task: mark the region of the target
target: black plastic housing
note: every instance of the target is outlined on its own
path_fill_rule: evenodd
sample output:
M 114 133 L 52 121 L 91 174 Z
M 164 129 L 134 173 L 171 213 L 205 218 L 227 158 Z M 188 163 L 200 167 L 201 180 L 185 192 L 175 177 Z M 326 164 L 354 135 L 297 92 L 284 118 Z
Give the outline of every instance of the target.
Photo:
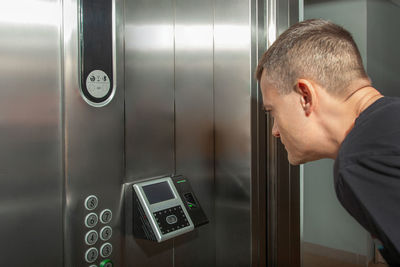
M 209 223 L 209 221 L 199 202 L 196 197 L 188 179 L 185 177 L 180 175 L 172 177 L 175 186 L 178 192 L 193 223 L 196 228 L 205 224 Z

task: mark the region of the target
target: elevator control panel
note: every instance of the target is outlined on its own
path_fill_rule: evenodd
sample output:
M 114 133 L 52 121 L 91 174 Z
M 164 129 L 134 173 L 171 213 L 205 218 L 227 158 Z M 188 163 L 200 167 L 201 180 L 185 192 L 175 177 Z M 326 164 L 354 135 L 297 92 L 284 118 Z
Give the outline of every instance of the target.
M 134 195 L 133 200 L 134 227 L 133 228 L 135 237 L 160 242 L 167 240 L 191 231 L 196 227 L 209 223 L 205 214 L 196 198 L 187 178 L 180 176 L 172 176 L 147 180 L 139 183 L 133 184 L 133 191 Z
M 114 0 L 80 0 L 79 43 L 80 80 L 81 94 L 84 99 L 88 104 L 98 107 L 103 106 L 110 102 L 115 92 L 115 38 L 114 33 L 115 31 Z
M 109 242 L 112 236 L 112 227 L 109 225 L 112 220 L 112 211 L 109 209 L 105 209 L 97 211 L 99 201 L 96 195 L 91 195 L 85 198 L 84 205 L 88 213 L 85 216 L 83 223 L 87 231 L 86 232 L 83 238 L 87 248 L 84 254 L 84 261 L 91 265 L 87 265 L 90 267 L 94 266 L 109 267 L 114 267 L 110 257 L 112 254 L 113 248 L 112 244 Z M 92 265 L 98 261 L 100 265 Z

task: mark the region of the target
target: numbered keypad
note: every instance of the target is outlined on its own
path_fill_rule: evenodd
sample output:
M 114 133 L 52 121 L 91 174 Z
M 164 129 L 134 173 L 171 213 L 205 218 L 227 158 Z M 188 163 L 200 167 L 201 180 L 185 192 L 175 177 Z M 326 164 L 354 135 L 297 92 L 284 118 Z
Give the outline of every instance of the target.
M 104 224 L 106 224 L 110 222 L 112 218 L 112 214 L 111 210 L 107 209 L 103 210 L 100 214 L 100 221 Z
M 94 228 L 89 230 L 85 234 L 84 238 L 86 245 L 91 246 L 86 251 L 84 255 L 86 262 L 90 264 L 94 263 L 88 267 L 113 267 L 113 262 L 109 259 L 103 259 L 97 266 L 95 262 L 99 259 L 99 255 L 103 258 L 108 258 L 111 256 L 113 248 L 112 244 L 106 241 L 110 240 L 112 236 L 113 232 L 112 227 L 108 225 L 112 219 L 112 211 L 109 209 L 104 209 L 100 212 L 96 210 L 100 203 L 99 199 L 94 195 L 90 195 L 84 200 L 84 204 L 85 208 L 89 213 L 85 216 L 84 221 L 84 225 L 88 228 Z M 98 242 L 100 238 L 101 242 Z
M 87 250 L 85 254 L 85 258 L 86 262 L 91 263 L 92 263 L 97 260 L 99 253 L 98 255 L 98 250 L 96 248 L 92 247 Z
M 85 207 L 86 209 L 91 211 L 92 210 L 96 209 L 98 205 L 98 199 L 95 195 L 92 195 L 88 196 L 85 200 Z
M 90 246 L 95 244 L 97 242 L 99 235 L 98 237 L 98 233 L 94 230 L 89 231 L 86 235 L 85 238 L 85 240 L 86 244 Z
M 87 215 L 85 219 L 85 223 L 86 227 L 91 228 L 92 228 L 97 225 L 98 221 L 98 217 L 96 213 L 91 213 Z
M 106 241 L 107 241 L 111 238 L 112 234 L 112 228 L 110 226 L 107 226 L 103 227 L 100 231 L 100 236 L 101 240 Z
M 100 249 L 100 255 L 104 258 L 109 257 L 111 255 L 112 251 L 112 245 L 110 243 L 106 243 L 102 245 Z

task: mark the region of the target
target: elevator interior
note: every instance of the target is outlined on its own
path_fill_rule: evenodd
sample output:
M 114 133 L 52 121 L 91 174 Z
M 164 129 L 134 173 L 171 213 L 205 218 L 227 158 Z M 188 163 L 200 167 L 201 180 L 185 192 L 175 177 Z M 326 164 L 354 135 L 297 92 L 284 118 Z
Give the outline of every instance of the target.
M 16 0 L 3 2 L 0 12 L 0 218 L 2 241 L 0 259 L 4 266 L 64 266 L 68 267 L 93 266 L 257 266 L 265 255 L 265 202 L 266 188 L 257 186 L 266 178 L 258 171 L 265 168 L 265 150 L 260 152 L 260 100 L 253 74 L 259 52 L 265 50 L 267 37 L 258 33 L 260 26 L 280 8 L 282 25 L 272 25 L 278 32 L 287 26 L 290 1 L 218 0 L 124 0 Z M 133 184 L 155 177 L 171 176 L 177 174 L 187 177 L 210 223 L 183 235 L 159 243 L 135 238 L 133 234 Z M 91 3 L 98 11 L 85 13 L 84 3 Z M 96 250 L 98 254 L 92 262 L 86 259 Z M 96 242 L 88 244 L 87 240 L 98 234 Z M 103 81 L 90 80 L 91 74 L 95 77 L 104 77 Z M 102 2 L 107 8 L 98 8 Z

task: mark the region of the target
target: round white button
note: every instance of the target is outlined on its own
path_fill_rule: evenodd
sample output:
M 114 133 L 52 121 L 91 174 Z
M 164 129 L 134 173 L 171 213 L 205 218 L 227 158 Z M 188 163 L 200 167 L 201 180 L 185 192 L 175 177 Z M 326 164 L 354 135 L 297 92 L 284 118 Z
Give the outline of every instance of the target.
M 88 267 L 98 267 L 95 265 L 91 265 Z
M 87 250 L 85 254 L 85 258 L 86 262 L 91 263 L 92 263 L 97 260 L 98 256 L 98 250 L 95 248 L 91 248 Z
M 112 245 L 110 243 L 106 243 L 102 245 L 100 249 L 100 255 L 105 258 L 110 256 L 112 252 Z
M 94 230 L 92 230 L 88 232 L 85 236 L 85 240 L 86 244 L 90 246 L 95 244 L 97 242 L 98 238 L 98 233 Z
M 112 218 L 112 214 L 111 210 L 107 209 L 103 210 L 100 214 L 100 221 L 104 224 L 108 223 L 110 222 Z
M 88 196 L 85 200 L 85 208 L 88 210 L 94 210 L 98 205 L 98 199 L 95 195 L 92 195 Z
M 90 95 L 96 98 L 101 98 L 107 95 L 110 89 L 110 80 L 108 76 L 104 71 L 100 70 L 94 70 L 87 76 L 86 83 L 86 87 Z
M 97 225 L 98 221 L 98 217 L 97 214 L 93 213 L 91 213 L 87 215 L 85 219 L 85 223 L 86 227 L 91 228 L 92 228 Z
M 100 234 L 100 236 L 101 240 L 106 241 L 110 239 L 112 235 L 112 228 L 109 226 L 105 226 L 105 227 L 101 229 Z

